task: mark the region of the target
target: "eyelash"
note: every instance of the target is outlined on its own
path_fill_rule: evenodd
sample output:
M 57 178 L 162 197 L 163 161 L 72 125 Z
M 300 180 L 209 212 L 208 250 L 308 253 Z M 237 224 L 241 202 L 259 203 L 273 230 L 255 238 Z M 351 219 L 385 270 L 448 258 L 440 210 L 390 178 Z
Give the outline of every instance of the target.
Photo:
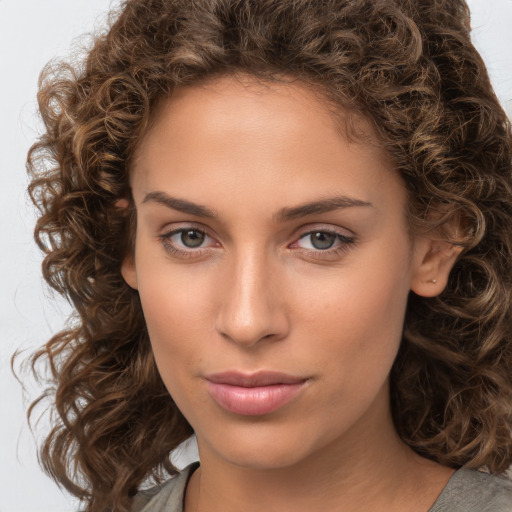
M 164 249 L 173 255 L 184 258 L 193 258 L 201 255 L 208 248 L 200 247 L 196 249 L 188 248 L 190 249 L 181 249 L 172 244 L 171 240 L 173 236 L 189 231 L 193 231 L 213 239 L 204 229 L 191 225 L 172 230 L 164 234 L 159 237 Z
M 313 252 L 315 258 L 326 258 L 339 256 L 349 250 L 355 242 L 355 237 L 340 233 L 332 229 L 320 228 L 310 230 L 302 234 L 292 245 L 296 244 L 300 241 L 314 234 L 321 233 L 331 235 L 335 237 L 334 243 L 338 242 L 338 245 L 333 248 L 321 249 L 306 249 L 298 247 L 296 250 L 300 251 L 304 254 L 311 256 Z
M 343 234 L 331 229 L 320 228 L 313 229 L 303 233 L 293 242 L 288 247 L 295 245 L 300 241 L 316 233 L 321 233 L 331 235 L 335 237 L 335 242 L 339 244 L 333 248 L 321 249 L 309 249 L 298 247 L 294 249 L 304 254 L 317 259 L 333 257 L 338 256 L 349 250 L 356 241 L 355 237 Z M 173 255 L 184 258 L 193 258 L 201 256 L 207 250 L 212 247 L 204 247 L 181 249 L 175 246 L 171 240 L 173 236 L 189 231 L 193 231 L 198 233 L 203 236 L 210 238 L 214 240 L 213 236 L 209 235 L 207 231 L 201 228 L 191 225 L 172 230 L 160 236 L 159 238 L 166 251 Z

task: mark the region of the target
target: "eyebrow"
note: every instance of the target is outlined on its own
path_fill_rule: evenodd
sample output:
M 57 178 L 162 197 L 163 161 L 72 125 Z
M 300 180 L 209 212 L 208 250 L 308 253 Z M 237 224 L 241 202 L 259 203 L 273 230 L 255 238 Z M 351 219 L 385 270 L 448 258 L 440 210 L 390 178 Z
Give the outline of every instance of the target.
M 338 195 L 336 196 L 315 201 L 294 207 L 286 207 L 280 210 L 274 217 L 275 223 L 283 222 L 310 215 L 327 213 L 333 211 L 353 207 L 373 207 L 372 203 L 364 201 L 354 198 L 342 195 Z
M 177 198 L 170 196 L 164 192 L 158 191 L 154 191 L 147 194 L 141 203 L 155 202 L 184 213 L 200 217 L 215 219 L 219 216 L 208 207 L 197 204 L 184 199 Z
M 293 207 L 284 207 L 273 216 L 274 222 L 279 223 L 315 214 L 322 214 L 337 210 L 353 207 L 374 207 L 371 203 L 354 198 L 342 195 L 338 195 L 333 197 L 327 198 Z M 219 217 L 215 211 L 207 207 L 184 199 L 173 197 L 162 191 L 154 191 L 148 193 L 144 198 L 142 203 L 155 202 L 180 212 L 204 218 L 216 219 Z

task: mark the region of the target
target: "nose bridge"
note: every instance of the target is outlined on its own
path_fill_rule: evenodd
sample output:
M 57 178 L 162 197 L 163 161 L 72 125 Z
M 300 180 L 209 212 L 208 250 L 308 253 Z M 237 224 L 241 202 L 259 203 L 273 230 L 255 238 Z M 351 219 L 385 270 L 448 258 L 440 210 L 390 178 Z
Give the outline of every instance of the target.
M 272 278 L 274 274 L 273 266 L 268 257 L 262 250 L 253 247 L 249 247 L 234 254 L 227 269 L 216 326 L 218 332 L 235 343 L 250 346 L 265 338 L 271 338 L 279 339 L 285 335 L 288 328 L 286 314 L 282 305 L 282 301 L 276 289 L 277 284 Z

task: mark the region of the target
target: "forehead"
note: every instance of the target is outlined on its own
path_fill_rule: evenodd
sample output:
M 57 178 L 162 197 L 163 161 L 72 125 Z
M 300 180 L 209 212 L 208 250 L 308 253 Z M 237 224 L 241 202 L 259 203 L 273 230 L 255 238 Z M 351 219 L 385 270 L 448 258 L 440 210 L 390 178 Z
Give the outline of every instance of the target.
M 357 150 L 377 153 L 379 158 L 389 159 L 389 155 L 383 148 L 372 122 L 354 111 L 334 103 L 320 87 L 284 77 L 281 81 L 268 81 L 246 74 L 239 74 L 212 78 L 197 85 L 176 87 L 171 96 L 161 99 L 154 111 L 149 129 L 142 137 L 135 154 L 137 158 L 149 138 L 154 138 L 154 131 L 161 131 L 164 125 L 168 136 L 192 140 L 200 133 L 205 134 L 210 127 L 214 132 L 231 129 L 239 136 L 244 128 L 251 132 L 252 142 L 257 143 L 254 137 L 258 132 L 263 137 L 274 129 L 288 129 L 280 135 L 297 134 L 300 128 L 309 137 L 325 129 L 352 143 L 361 145 Z
M 277 187 L 282 191 L 277 199 L 293 202 L 307 201 L 332 193 L 355 196 L 378 195 L 388 190 L 383 181 L 391 181 L 395 189 L 401 183 L 387 154 L 379 144 L 370 122 L 340 109 L 335 114 L 321 92 L 301 83 L 266 83 L 249 78 L 224 77 L 199 86 L 178 88 L 171 97 L 161 102 L 155 114 L 152 125 L 137 150 L 131 177 L 135 197 L 156 190 L 163 190 L 204 203 L 227 196 L 233 201 L 243 195 L 247 206 L 250 196 L 268 197 Z M 347 122 L 357 137 L 347 137 L 343 128 Z M 212 186 L 218 194 L 212 197 Z

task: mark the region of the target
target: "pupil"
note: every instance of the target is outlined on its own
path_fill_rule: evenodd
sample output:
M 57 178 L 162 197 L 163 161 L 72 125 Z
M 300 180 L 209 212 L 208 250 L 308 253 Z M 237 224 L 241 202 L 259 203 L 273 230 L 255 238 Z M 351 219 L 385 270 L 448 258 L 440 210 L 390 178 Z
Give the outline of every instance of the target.
M 195 230 L 188 230 L 181 233 L 181 240 L 184 245 L 188 247 L 198 247 L 204 242 L 205 234 L 199 231 Z
M 332 247 L 336 239 L 336 235 L 328 233 L 322 232 L 317 232 L 310 235 L 311 237 L 311 242 L 313 246 L 317 249 L 323 250 L 328 249 Z

